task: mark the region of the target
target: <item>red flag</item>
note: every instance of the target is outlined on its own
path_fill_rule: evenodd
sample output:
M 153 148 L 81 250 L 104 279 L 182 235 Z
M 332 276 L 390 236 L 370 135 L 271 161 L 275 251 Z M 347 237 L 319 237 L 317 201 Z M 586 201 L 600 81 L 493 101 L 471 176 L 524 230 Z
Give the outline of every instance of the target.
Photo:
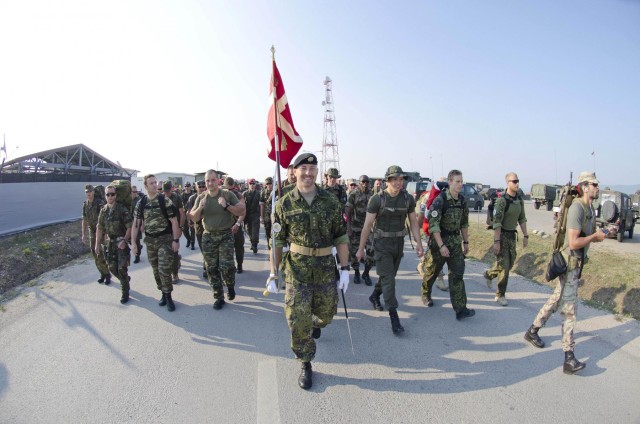
M 275 61 L 273 59 L 273 72 L 271 80 L 270 91 L 272 101 L 268 116 L 267 130 L 267 134 L 270 144 L 268 157 L 276 162 L 276 156 L 275 139 L 277 130 L 277 138 L 280 145 L 280 164 L 283 168 L 287 168 L 294 158 L 300 149 L 303 143 L 302 139 L 295 129 L 282 80 Z M 275 103 L 273 100 L 273 91 L 275 87 Z M 277 127 L 276 124 L 276 115 L 277 117 Z M 277 110 L 274 110 L 274 105 Z

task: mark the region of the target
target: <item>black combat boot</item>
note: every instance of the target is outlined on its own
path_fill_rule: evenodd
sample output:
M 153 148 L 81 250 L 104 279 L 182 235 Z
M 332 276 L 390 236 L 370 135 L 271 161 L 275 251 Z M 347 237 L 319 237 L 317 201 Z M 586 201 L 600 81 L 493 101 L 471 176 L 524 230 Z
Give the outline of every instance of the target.
M 422 296 L 422 298 L 421 298 L 424 305 L 428 307 L 432 307 L 434 304 L 432 298 L 429 296 Z
M 220 298 L 222 299 L 216 299 L 213 305 L 213 309 L 216 310 L 221 310 L 226 302 L 225 302 L 224 298 Z
M 134 263 L 139 263 L 140 261 L 140 255 L 135 255 Z
M 131 278 L 129 275 L 126 282 L 121 284 L 121 296 L 120 303 L 123 304 L 127 303 L 129 300 L 130 282 Z
M 243 269 L 242 264 L 238 264 L 237 267 L 237 273 L 239 274 L 243 273 Z
M 457 313 L 456 314 L 456 319 L 459 320 L 460 320 L 471 317 L 475 315 L 475 310 L 471 309 L 469 309 L 465 307 L 464 309 Z
M 105 277 L 104 283 L 105 285 L 109 285 L 111 282 L 111 274 L 107 274 Z
M 314 339 L 319 339 L 321 336 L 321 328 L 315 327 L 314 327 L 311 334 Z
M 370 302 L 373 304 L 373 309 L 379 311 L 383 311 L 384 309 L 381 304 L 380 299 L 380 294 L 379 294 L 374 291 L 370 297 L 369 298 Z
M 392 330 L 395 335 L 399 334 L 404 332 L 404 329 L 400 322 L 397 312 L 397 311 L 394 307 L 393 309 L 389 309 L 389 315 L 391 320 Z
M 254 254 L 257 254 L 258 249 L 257 244 L 252 244 L 252 250 Z
M 189 248 L 191 243 L 190 239 L 189 241 L 188 239 L 186 246 L 186 248 Z
M 563 366 L 563 372 L 566 374 L 573 374 L 585 368 L 586 364 L 577 360 L 574 355 L 573 351 L 566 351 L 565 354 L 565 360 Z
M 372 286 L 372 281 L 369 275 L 370 267 L 371 266 L 365 265 L 365 267 L 364 271 L 362 275 L 362 279 L 367 286 Z
M 171 293 L 165 293 L 165 297 L 168 311 L 174 311 L 175 309 L 175 305 L 172 299 Z
M 312 387 L 312 369 L 311 362 L 302 362 L 301 371 L 298 381 L 298 385 L 303 389 L 307 390 Z
M 228 287 L 228 291 L 227 296 L 229 301 L 235 300 L 236 294 L 234 287 Z
M 542 341 L 538 334 L 540 327 L 536 327 L 532 324 L 530 327 L 524 335 L 524 339 L 528 341 L 533 345 L 538 348 L 543 348 L 545 345 L 544 341 Z
M 101 275 L 101 277 L 96 281 L 100 284 L 103 284 L 105 280 L 106 275 Z
M 360 284 L 361 282 L 361 278 L 359 270 L 360 269 L 354 268 L 355 275 L 354 276 L 354 281 L 353 279 L 354 284 Z
M 158 303 L 159 306 L 166 306 L 167 302 L 166 298 L 166 294 L 163 292 L 162 291 L 162 296 Z

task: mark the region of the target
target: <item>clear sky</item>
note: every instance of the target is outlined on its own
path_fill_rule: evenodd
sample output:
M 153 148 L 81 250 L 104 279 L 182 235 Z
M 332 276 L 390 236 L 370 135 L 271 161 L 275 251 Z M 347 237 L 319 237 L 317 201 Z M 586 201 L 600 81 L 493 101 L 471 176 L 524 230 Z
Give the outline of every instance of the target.
M 526 192 L 532 183 L 565 183 L 570 172 L 595 169 L 603 184 L 639 183 L 638 168 L 640 136 L 640 0 L 496 1 L 362 1 L 67 0 L 1 0 L 0 5 L 0 132 L 5 134 L 9 158 L 81 142 L 112 160 L 145 173 L 167 171 L 193 173 L 216 167 L 238 178 L 263 178 L 273 173 L 274 163 L 266 158 L 266 119 L 271 68 L 270 48 L 273 44 L 296 127 L 304 140 L 303 150 L 318 152 L 322 150 L 324 76 L 332 78 L 341 173 L 344 177 L 381 176 L 392 163 L 436 178 L 453 167 L 463 170 L 465 180 L 503 186 L 503 175 L 510 170 L 518 172 Z

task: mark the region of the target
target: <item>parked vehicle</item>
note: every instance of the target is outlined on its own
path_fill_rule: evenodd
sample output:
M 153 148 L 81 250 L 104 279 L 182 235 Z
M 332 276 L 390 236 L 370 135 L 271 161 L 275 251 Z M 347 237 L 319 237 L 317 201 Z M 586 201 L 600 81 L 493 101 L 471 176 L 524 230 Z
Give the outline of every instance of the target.
M 491 200 L 498 197 L 502 196 L 504 192 L 504 188 L 485 188 L 487 189 L 483 189 L 480 193 L 485 199 L 486 200 Z
M 424 179 L 426 180 L 408 182 L 406 188 L 407 192 L 413 196 L 416 201 L 425 190 L 430 190 L 432 183 L 430 179 Z
M 531 199 L 534 203 L 534 208 L 539 210 L 541 206 L 546 205 L 546 209 L 549 211 L 553 210 L 554 202 L 562 186 L 557 185 L 543 184 L 533 184 L 531 188 Z
M 468 184 L 464 184 L 461 193 L 464 197 L 470 210 L 475 210 L 479 212 L 483 209 L 485 199 L 478 191 L 474 185 Z
M 636 220 L 640 217 L 640 193 L 636 192 L 635 194 L 631 195 L 631 202 L 632 206 L 631 206 L 634 212 L 634 216 Z
M 624 193 L 613 190 L 602 190 L 598 199 L 594 201 L 593 206 L 596 211 L 596 223 L 598 227 L 613 230 L 610 237 L 616 237 L 619 242 L 623 241 L 625 232 L 628 233 L 629 238 L 633 237 L 634 228 L 636 219 L 635 213 L 632 208 L 631 197 Z

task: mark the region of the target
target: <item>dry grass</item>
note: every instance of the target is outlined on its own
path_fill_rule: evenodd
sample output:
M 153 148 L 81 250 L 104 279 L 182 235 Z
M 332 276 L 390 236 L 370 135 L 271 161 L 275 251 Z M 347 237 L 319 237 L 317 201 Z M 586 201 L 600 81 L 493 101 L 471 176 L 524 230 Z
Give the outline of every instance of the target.
M 579 290 L 579 296 L 589 305 L 608 310 L 615 313 L 630 315 L 636 319 L 640 319 L 640 279 L 636 276 L 640 275 L 640 262 L 632 254 L 614 253 L 605 249 L 601 249 L 597 246 L 591 248 L 589 254 L 589 262 L 585 266 L 583 274 L 583 282 Z M 518 255 L 513 271 L 520 275 L 542 284 L 553 287 L 556 282 L 548 283 L 543 279 L 552 249 L 553 237 L 545 239 L 530 233 L 529 245 L 526 249 L 522 248 L 521 240 L 519 240 Z M 492 250 L 493 238 L 493 231 L 486 230 L 484 225 L 479 226 L 475 223 L 470 223 L 470 248 L 469 257 L 480 260 L 489 264 L 495 260 Z M 604 243 L 613 241 L 608 240 Z

